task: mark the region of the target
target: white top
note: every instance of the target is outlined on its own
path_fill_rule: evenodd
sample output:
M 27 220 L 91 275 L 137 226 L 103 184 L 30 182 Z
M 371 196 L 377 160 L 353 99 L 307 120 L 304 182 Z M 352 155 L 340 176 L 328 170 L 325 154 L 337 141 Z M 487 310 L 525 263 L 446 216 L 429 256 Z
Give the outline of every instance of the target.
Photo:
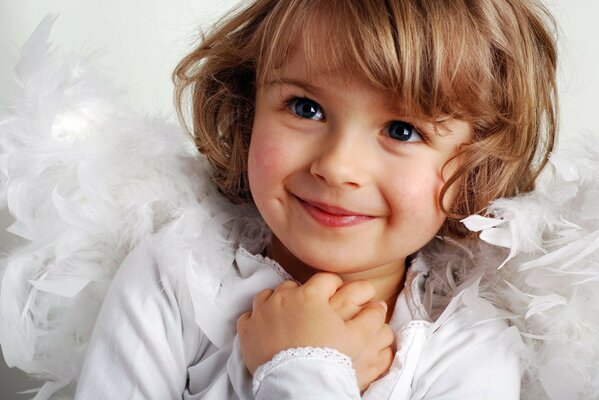
M 157 261 L 151 244 L 143 243 L 131 252 L 119 269 L 104 302 L 92 336 L 76 394 L 76 399 L 254 399 L 360 399 L 360 394 L 349 358 L 331 349 L 300 348 L 283 351 L 257 370 L 253 379 L 242 362 L 238 342 L 234 336 L 236 320 L 240 314 L 250 309 L 253 296 L 265 287 L 273 287 L 289 277 L 277 263 L 239 247 L 230 266 L 231 270 L 221 282 L 215 296 L 206 296 L 210 288 L 189 284 L 198 277 L 187 279 L 175 274 L 176 266 Z M 435 322 L 430 320 L 421 302 L 427 269 L 418 257 L 408 270 L 406 286 L 399 296 L 390 324 L 396 335 L 396 354 L 389 372 L 369 387 L 362 399 L 518 399 L 520 391 L 520 372 L 518 360 L 519 332 L 501 320 L 482 321 L 456 297 Z M 202 310 L 194 309 L 193 304 L 202 304 Z

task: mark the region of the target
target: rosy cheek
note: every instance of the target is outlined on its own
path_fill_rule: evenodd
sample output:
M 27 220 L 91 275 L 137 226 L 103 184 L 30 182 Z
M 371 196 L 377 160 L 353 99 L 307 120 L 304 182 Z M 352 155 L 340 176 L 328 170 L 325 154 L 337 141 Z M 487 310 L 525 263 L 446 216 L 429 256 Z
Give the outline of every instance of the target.
M 394 197 L 398 199 L 393 201 L 403 216 L 409 214 L 416 215 L 420 212 L 424 212 L 430 216 L 431 212 L 438 214 L 442 213 L 438 204 L 438 198 L 442 185 L 441 180 L 434 174 L 424 174 L 420 172 L 414 172 L 401 179 L 396 179 L 393 189 Z
M 257 137 L 255 141 L 253 140 L 249 149 L 248 162 L 248 173 L 250 181 L 261 181 L 265 182 L 271 180 L 277 176 L 286 158 L 286 153 L 283 147 L 275 141 L 269 140 L 260 140 L 261 138 Z

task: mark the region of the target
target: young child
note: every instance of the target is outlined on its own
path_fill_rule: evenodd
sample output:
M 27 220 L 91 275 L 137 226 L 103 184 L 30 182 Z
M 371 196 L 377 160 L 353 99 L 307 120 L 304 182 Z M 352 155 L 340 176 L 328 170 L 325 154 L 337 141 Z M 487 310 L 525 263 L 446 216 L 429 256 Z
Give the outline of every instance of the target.
M 212 179 L 222 194 L 240 206 L 206 203 L 204 211 L 223 222 L 218 229 L 202 233 L 196 241 L 208 240 L 206 234 L 216 235 L 226 246 L 212 250 L 217 256 L 182 257 L 175 233 L 160 235 L 152 245 L 140 245 L 121 266 L 107 296 L 92 337 L 77 391 L 77 399 L 148 398 L 274 398 L 370 399 L 519 398 L 518 333 L 501 320 L 480 321 L 480 316 L 450 303 L 443 311 L 423 307 L 428 267 L 418 252 L 439 233 L 459 240 L 467 237 L 458 219 L 483 210 L 491 200 L 531 190 L 553 144 L 555 129 L 555 43 L 546 25 L 547 15 L 539 3 L 493 0 L 470 2 L 410 1 L 255 1 L 221 22 L 177 67 L 174 76 L 182 118 L 186 115 L 184 94 L 190 93 L 191 130 L 198 148 L 213 166 Z M 199 262 L 203 274 L 224 276 L 211 294 L 207 284 L 187 284 L 181 262 Z M 260 218 L 241 217 L 233 210 L 256 207 Z M 261 217 L 271 231 L 271 236 L 260 228 Z
M 458 221 L 471 214 L 484 212 L 490 201 L 530 191 L 553 146 L 556 129 L 555 71 L 556 49 L 549 15 L 539 3 L 517 0 L 438 1 L 392 0 L 296 1 L 254 0 L 220 22 L 178 66 L 173 74 L 180 116 L 194 137 L 196 147 L 210 161 L 210 182 L 195 182 L 199 196 L 176 220 L 136 246 L 121 265 L 103 302 L 86 354 L 76 393 L 77 399 L 307 399 L 514 399 L 520 396 L 520 334 L 498 314 L 482 316 L 466 306 L 462 296 L 444 300 L 427 281 L 435 264 L 434 247 L 437 236 L 464 242 L 475 239 Z M 466 283 L 471 275 L 450 278 Z

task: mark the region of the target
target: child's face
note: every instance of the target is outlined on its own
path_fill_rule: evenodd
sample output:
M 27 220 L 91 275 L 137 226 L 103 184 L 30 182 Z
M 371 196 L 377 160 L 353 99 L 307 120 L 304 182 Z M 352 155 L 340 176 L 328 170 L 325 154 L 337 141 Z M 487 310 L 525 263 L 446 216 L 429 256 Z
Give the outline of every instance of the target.
M 386 266 L 403 265 L 407 256 L 421 248 L 437 233 L 445 218 L 438 204 L 439 192 L 443 185 L 441 170 L 446 161 L 472 136 L 472 126 L 466 122 L 450 120 L 435 134 L 431 126 L 393 111 L 388 97 L 371 86 L 356 80 L 351 81 L 341 74 L 325 72 L 308 76 L 302 52 L 296 53 L 280 71 L 283 83 L 266 84 L 257 88 L 255 114 L 249 154 L 248 172 L 251 191 L 257 208 L 282 245 L 294 259 L 317 269 L 341 274 L 369 270 Z M 445 171 L 446 178 L 453 170 L 451 165 Z

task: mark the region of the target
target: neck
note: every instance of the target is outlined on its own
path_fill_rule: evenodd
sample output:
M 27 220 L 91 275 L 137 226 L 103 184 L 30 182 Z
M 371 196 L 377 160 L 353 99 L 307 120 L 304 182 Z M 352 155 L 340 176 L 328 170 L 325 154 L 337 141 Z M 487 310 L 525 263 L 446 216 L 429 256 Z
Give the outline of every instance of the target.
M 388 306 L 387 316 L 386 321 L 388 322 L 393 312 L 396 300 L 404 285 L 406 270 L 406 258 L 384 265 L 375 267 L 360 271 L 339 273 L 334 271 L 327 271 L 337 273 L 344 282 L 349 282 L 361 280 L 369 281 L 375 288 L 376 294 L 372 301 L 385 301 Z M 304 263 L 296 257 L 274 236 L 273 239 L 267 250 L 267 255 L 272 259 L 278 262 L 294 279 L 303 284 L 317 272 L 323 272 L 324 270 L 316 269 Z

